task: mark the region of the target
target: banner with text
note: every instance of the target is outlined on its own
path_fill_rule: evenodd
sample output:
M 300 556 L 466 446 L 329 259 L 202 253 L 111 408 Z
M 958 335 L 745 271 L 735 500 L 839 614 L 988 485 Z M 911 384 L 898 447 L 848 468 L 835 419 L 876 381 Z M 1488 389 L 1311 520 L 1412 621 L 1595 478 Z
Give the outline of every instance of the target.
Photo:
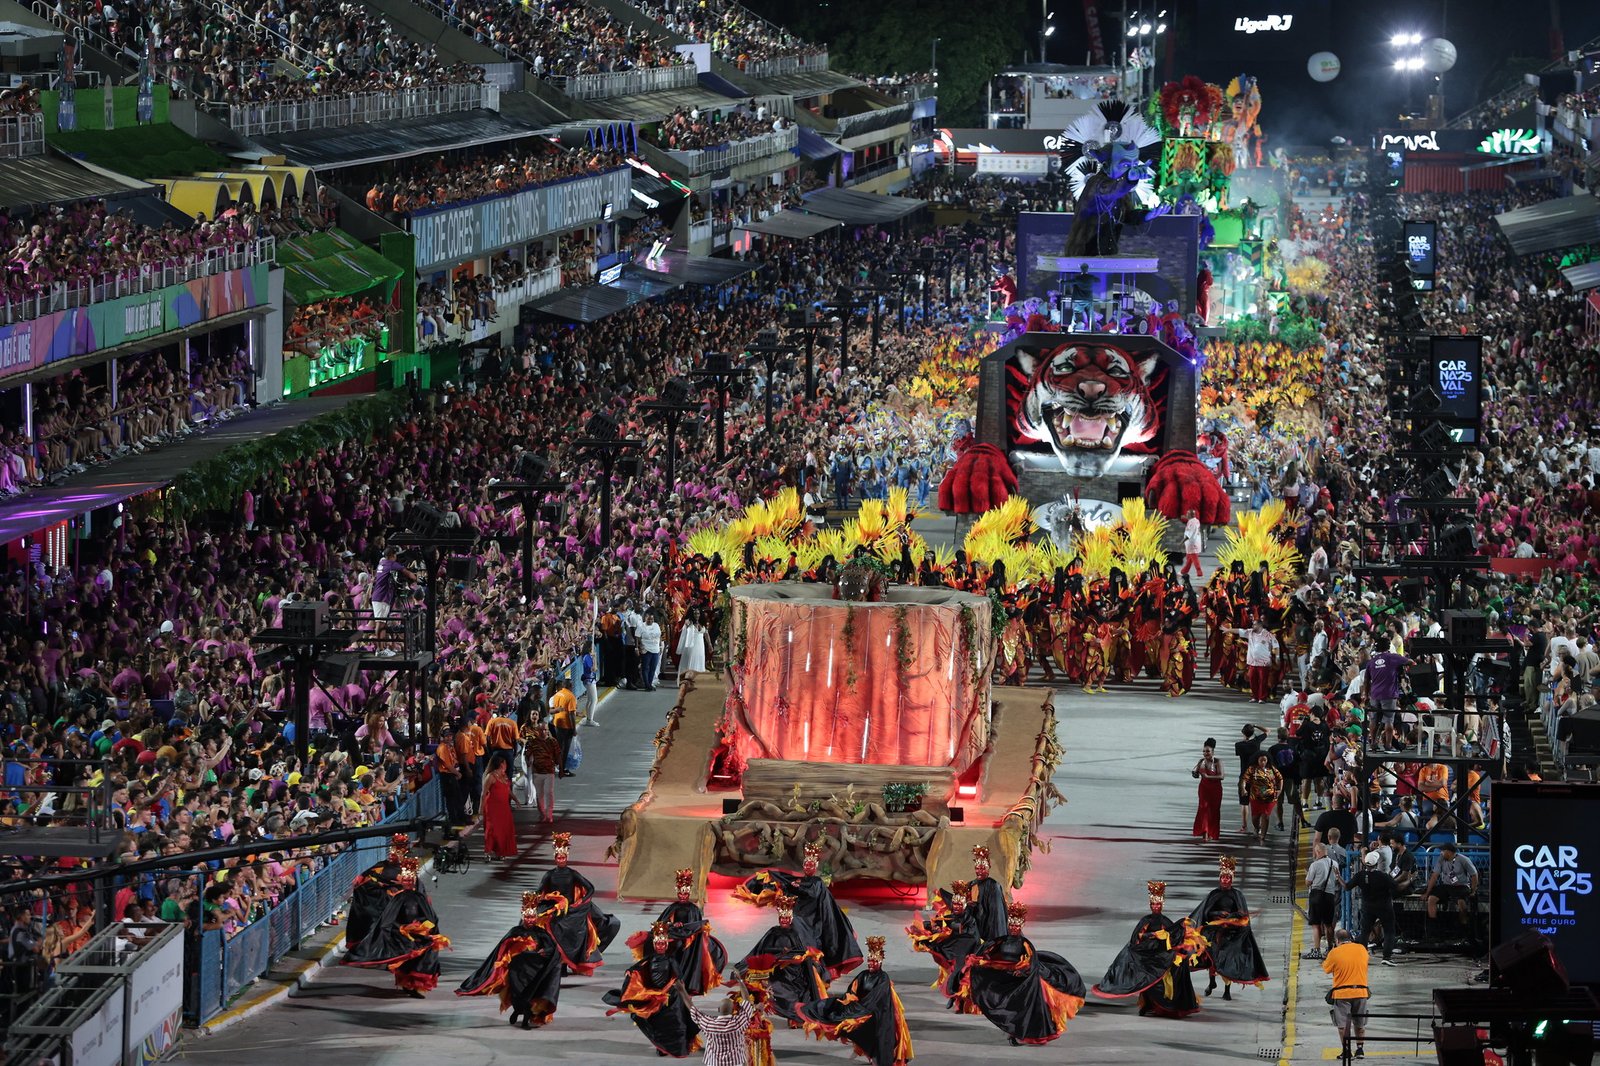
M 554 233 L 578 228 L 601 220 L 608 205 L 620 210 L 631 204 L 631 168 L 623 167 L 607 172 L 529 189 L 467 205 L 446 208 L 409 217 L 409 229 L 415 240 L 417 270 L 429 271 L 479 257 Z
M 268 264 L 258 264 L 143 294 L 116 298 L 85 307 L 47 313 L 34 319 L 0 326 L 0 379 L 33 370 L 48 363 L 86 355 L 199 324 L 266 303 Z

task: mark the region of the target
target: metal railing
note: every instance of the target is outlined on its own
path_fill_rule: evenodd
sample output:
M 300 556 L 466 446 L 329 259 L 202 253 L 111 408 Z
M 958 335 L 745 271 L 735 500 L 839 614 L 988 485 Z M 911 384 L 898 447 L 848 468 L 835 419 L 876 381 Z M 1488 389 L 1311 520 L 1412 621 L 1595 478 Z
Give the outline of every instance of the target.
M 279 31 L 271 28 L 260 17 L 268 9 L 268 5 L 261 4 L 237 5 L 226 0 L 200 0 L 201 7 L 214 13 L 227 24 L 245 26 L 247 32 L 267 42 L 280 60 L 286 60 L 306 71 L 320 67 L 332 70 L 339 69 L 330 57 L 321 56 L 295 43 Z
M 692 87 L 697 83 L 697 71 L 691 63 L 670 66 L 568 76 L 553 76 L 545 79 L 574 100 L 596 100 Z
M 132 68 L 138 65 L 138 56 L 131 49 L 119 44 L 68 15 L 63 11 L 58 13 L 54 6 L 41 0 L 33 0 L 30 6 L 33 13 L 57 28 L 70 29 L 74 38 L 80 42 L 90 44 L 109 58 L 122 60 Z
M 824 72 L 829 69 L 829 58 L 826 50 L 815 54 L 800 56 L 782 56 L 769 59 L 747 61 L 741 70 L 748 76 L 759 79 L 776 77 L 799 73 L 811 73 Z
M 141 265 L 136 271 L 104 274 L 94 279 L 53 283 L 47 291 L 29 297 L 7 298 L 0 302 L 0 325 L 34 319 L 46 314 L 91 305 L 120 297 L 155 291 L 184 282 L 275 260 L 275 237 L 263 236 L 228 247 L 211 249 L 193 261 L 177 265 Z
M 502 316 L 524 304 L 555 292 L 561 288 L 561 266 L 559 262 L 553 262 L 542 270 L 529 273 L 519 280 L 493 290 L 493 297 L 497 314 Z M 449 343 L 474 343 L 501 329 L 501 325 L 485 321 L 464 328 L 454 316 L 429 314 L 425 316 L 420 310 L 417 315 L 417 335 L 419 344 L 426 346 Z M 425 336 L 425 317 L 442 321 L 442 328 L 435 328 Z
M 691 176 L 729 168 L 792 150 L 798 145 L 799 129 L 794 125 L 786 129 L 743 140 L 730 142 L 723 146 L 689 151 L 663 150 L 673 161 L 686 169 Z
M 43 117 L 41 113 L 12 115 L 0 117 L 0 158 L 17 158 L 42 155 L 44 150 Z
M 433 116 L 481 108 L 498 111 L 500 88 L 490 84 L 463 83 L 428 86 L 379 92 L 329 96 L 301 100 L 235 104 L 217 109 L 234 131 L 244 136 L 282 133 Z
M 203 1024 L 221 1012 L 236 996 L 309 937 L 347 903 L 356 877 L 383 858 L 388 849 L 388 839 L 382 835 L 361 839 L 333 857 L 268 912 L 229 938 L 219 929 L 201 933 L 198 968 L 192 979 L 197 982 L 196 1024 Z M 406 799 L 384 822 L 403 822 L 436 817 L 444 812 L 439 780 L 435 777 Z M 283 842 L 292 847 L 292 837 Z

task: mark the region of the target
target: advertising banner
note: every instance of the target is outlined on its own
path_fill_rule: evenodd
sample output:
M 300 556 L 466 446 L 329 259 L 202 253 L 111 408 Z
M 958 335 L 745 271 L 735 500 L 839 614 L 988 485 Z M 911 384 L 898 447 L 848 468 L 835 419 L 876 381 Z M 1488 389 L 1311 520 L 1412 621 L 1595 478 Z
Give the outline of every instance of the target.
M 107 985 L 96 994 L 105 996 L 104 1001 L 71 1034 L 71 1066 L 121 1066 L 123 1050 L 124 997 L 118 985 Z
M 1432 290 L 1437 271 L 1437 225 L 1435 221 L 1409 220 L 1404 223 L 1404 235 L 1406 243 L 1408 265 L 1416 288 L 1423 290 Z
M 183 1000 L 183 938 L 175 936 L 144 957 L 129 978 L 126 1035 L 126 1062 L 151 1063 L 158 1061 L 176 1041 L 180 1029 Z
M 1481 379 L 1482 337 L 1473 335 L 1464 336 L 1446 335 L 1431 338 L 1430 355 L 1430 383 L 1440 398 L 1439 417 L 1457 425 L 1478 426 L 1481 415 Z
M 111 348 L 126 342 L 165 332 L 164 296 L 161 291 L 117 298 L 91 307 L 96 324 L 96 348 Z
M 408 228 L 416 240 L 416 269 L 425 272 L 496 252 L 553 233 L 574 229 L 601 221 L 608 206 L 618 210 L 631 202 L 631 167 L 529 189 L 475 203 L 411 216 Z
M 0 326 L 0 378 L 36 369 L 47 361 L 48 351 L 48 332 L 44 333 L 45 343 L 35 346 L 35 329 L 42 320 L 33 320 Z M 53 319 L 54 315 L 46 315 L 45 319 Z

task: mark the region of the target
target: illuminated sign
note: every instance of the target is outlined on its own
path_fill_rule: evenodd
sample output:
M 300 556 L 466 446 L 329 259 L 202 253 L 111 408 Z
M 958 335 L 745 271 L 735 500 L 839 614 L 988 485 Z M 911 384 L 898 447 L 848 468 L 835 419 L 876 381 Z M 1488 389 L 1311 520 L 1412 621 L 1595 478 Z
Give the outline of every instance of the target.
M 1407 220 L 1404 224 L 1404 235 L 1408 266 L 1418 289 L 1431 290 L 1437 271 L 1437 224 L 1433 221 Z
M 1273 14 L 1261 19 L 1253 19 L 1241 16 L 1235 19 L 1234 26 L 1234 31 L 1248 34 L 1253 34 L 1259 32 L 1284 32 L 1290 30 L 1294 19 L 1293 14 L 1283 15 Z
M 1595 894 L 1596 859 L 1600 854 L 1600 819 L 1595 816 L 1600 805 L 1600 789 L 1593 786 L 1544 786 L 1496 781 L 1494 787 L 1489 880 L 1491 895 L 1491 947 L 1534 931 L 1548 936 L 1573 985 L 1589 985 L 1600 979 L 1600 963 L 1593 949 L 1600 912 L 1600 895 Z
M 1541 140 L 1537 131 L 1530 129 L 1515 129 L 1503 128 L 1491 132 L 1484 136 L 1477 146 L 1477 151 L 1491 154 L 1536 155 L 1541 151 Z
M 1405 134 L 1383 134 L 1377 147 L 1380 151 L 1392 148 L 1401 148 L 1412 151 L 1440 151 L 1437 133 L 1432 130 L 1427 133 Z
M 1477 426 L 1481 412 L 1481 336 L 1439 336 L 1431 339 L 1430 356 L 1432 385 L 1441 402 L 1437 412 L 1438 417 L 1456 425 Z

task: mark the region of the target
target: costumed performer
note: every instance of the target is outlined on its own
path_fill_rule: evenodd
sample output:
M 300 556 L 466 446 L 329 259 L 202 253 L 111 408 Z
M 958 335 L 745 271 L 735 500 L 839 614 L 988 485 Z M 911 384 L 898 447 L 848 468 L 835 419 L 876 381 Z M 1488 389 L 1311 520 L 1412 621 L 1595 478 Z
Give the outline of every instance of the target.
M 566 911 L 552 922 L 551 931 L 562 951 L 569 969 L 587 975 L 602 963 L 602 954 L 620 931 L 620 920 L 602 911 L 594 902 L 595 888 L 586 876 L 568 865 L 571 833 L 558 831 L 551 836 L 556 865 L 543 876 L 537 890 L 541 896 L 557 892 L 569 902 Z
M 727 961 L 726 947 L 711 933 L 711 926 L 700 907 L 689 898 L 695 875 L 691 869 L 679 869 L 675 873 L 678 898 L 661 912 L 657 921 L 667 926 L 671 940 L 671 951 L 677 964 L 687 992 L 693 996 L 702 995 L 721 984 L 721 972 Z M 642 958 L 646 934 L 642 931 L 627 939 L 628 946 L 633 949 L 636 958 Z
M 1200 1007 L 1192 986 L 1189 971 L 1205 947 L 1203 938 L 1187 919 L 1176 923 L 1163 915 L 1165 881 L 1147 881 L 1150 912 L 1137 923 L 1127 943 L 1111 964 L 1103 979 L 1092 988 L 1096 995 L 1108 999 L 1138 997 L 1140 1016 L 1155 1014 L 1167 1017 L 1183 1017 L 1198 1011 Z
M 541 899 L 537 893 L 525 892 L 522 898 L 520 922 L 504 935 L 486 959 L 456 990 L 458 996 L 498 995 L 501 1012 L 510 1009 L 509 1025 L 520 1025 L 524 1030 L 547 1025 L 557 1010 L 562 972 L 562 957 L 547 927 L 557 912 L 544 904 L 558 901 L 558 906 L 565 907 L 565 898 L 556 896 L 551 900 Z
M 398 890 L 398 877 L 403 863 L 409 854 L 409 837 L 405 834 L 394 834 L 391 839 L 386 858 L 370 867 L 355 879 L 346 921 L 345 944 L 347 951 L 353 948 L 367 935 L 392 893 Z
M 1000 883 L 990 876 L 990 849 L 984 845 L 974 845 L 972 851 L 975 877 L 968 885 L 969 911 L 972 915 L 972 929 L 983 943 L 1007 935 L 1006 893 Z
M 914 950 L 931 955 L 939 968 L 939 977 L 933 984 L 947 999 L 947 1009 L 972 1014 L 975 1010 L 961 991 L 961 980 L 968 956 L 982 947 L 982 941 L 975 929 L 975 913 L 968 905 L 969 882 L 959 880 L 952 883 L 948 890 L 942 889 L 936 893 L 935 913 L 928 921 L 908 926 L 907 932 Z
M 1008 1035 L 1011 1044 L 1045 1045 L 1059 1037 L 1083 1004 L 1086 993 L 1084 982 L 1074 967 L 1059 954 L 1038 950 L 1022 933 L 1027 907 L 1018 900 L 1008 905 L 1008 934 L 987 944 L 968 959 L 962 984 L 965 996 L 986 1018 Z
M 1234 886 L 1237 861 L 1233 856 L 1219 857 L 1219 883 L 1191 915 L 1191 921 L 1198 926 L 1208 945 L 1200 960 L 1211 974 L 1206 992 L 1208 996 L 1215 990 L 1219 974 L 1224 982 L 1223 1000 L 1231 1000 L 1231 984 L 1259 986 L 1269 980 L 1269 974 L 1250 925 L 1251 918 L 1243 893 Z
M 883 936 L 869 936 L 867 940 L 868 952 L 866 969 L 854 977 L 844 995 L 799 1003 L 797 1012 L 808 1032 L 820 1039 L 847 1041 L 874 1066 L 901 1066 L 913 1058 L 913 1050 L 903 1008 L 891 979 L 882 969 L 885 941 Z
M 736 968 L 748 985 L 764 996 L 767 1009 L 788 1021 L 792 1029 L 801 1025 L 794 1008 L 798 1002 L 826 997 L 829 985 L 822 966 L 822 954 L 794 925 L 794 897 L 780 892 L 774 901 L 778 922 L 767 930 Z
M 671 939 L 666 923 L 658 922 L 653 925 L 642 957 L 626 971 L 622 988 L 605 993 L 603 1000 L 613 1008 L 607 1011 L 608 1016 L 621 1012 L 629 1013 L 638 1028 L 661 1055 L 679 1058 L 686 1057 L 699 1048 L 698 1028 L 691 1015 L 687 997 L 679 992 L 681 980 L 677 965 L 671 953 Z
M 818 873 L 823 845 L 814 841 L 805 845 L 801 877 L 778 869 L 760 871 L 735 889 L 735 898 L 759 906 L 771 906 L 780 893 L 795 897 L 795 924 L 811 945 L 820 949 L 829 980 L 851 971 L 862 962 L 860 946 L 850 921 L 832 896 L 826 881 Z
M 417 999 L 436 987 L 440 970 L 438 952 L 449 946 L 449 939 L 438 932 L 437 916 L 428 898 L 417 886 L 418 860 L 408 857 L 403 861 L 398 878 L 398 889 L 391 895 L 368 934 L 345 957 L 344 964 L 367 968 L 385 967 L 392 973 L 397 987 Z

